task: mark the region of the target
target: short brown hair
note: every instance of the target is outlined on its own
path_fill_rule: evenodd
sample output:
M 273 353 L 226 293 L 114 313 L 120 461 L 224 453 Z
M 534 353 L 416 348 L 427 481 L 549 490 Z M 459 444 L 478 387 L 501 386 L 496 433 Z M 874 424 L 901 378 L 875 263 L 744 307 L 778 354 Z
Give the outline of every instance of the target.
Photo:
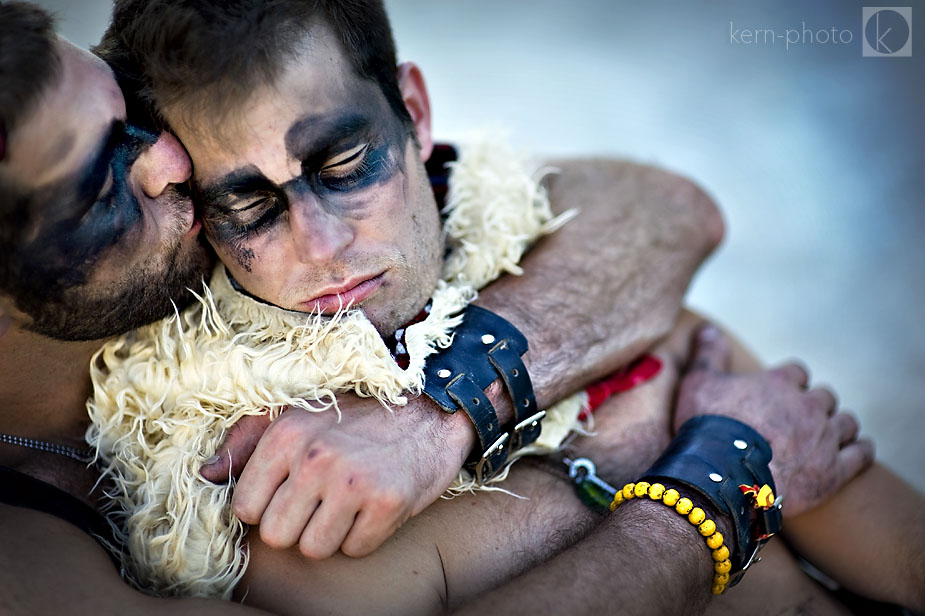
M 257 87 L 274 83 L 284 67 L 288 56 L 293 53 L 313 25 L 323 22 L 335 33 L 350 64 L 358 76 L 378 84 L 390 106 L 405 125 L 411 127 L 411 119 L 404 105 L 396 75 L 397 68 L 395 47 L 389 23 L 381 0 L 172 0 L 115 0 L 112 21 L 95 52 L 112 65 L 125 90 L 137 89 L 143 99 L 157 108 L 175 110 L 189 117 L 209 117 L 220 123 L 232 109 L 247 101 Z

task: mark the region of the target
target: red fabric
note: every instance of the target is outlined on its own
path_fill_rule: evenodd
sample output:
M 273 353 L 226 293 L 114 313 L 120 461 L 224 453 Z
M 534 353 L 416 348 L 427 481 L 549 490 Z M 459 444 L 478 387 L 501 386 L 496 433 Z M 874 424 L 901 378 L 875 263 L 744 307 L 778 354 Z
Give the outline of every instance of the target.
M 582 420 L 587 419 L 588 413 L 592 413 L 605 401 L 612 395 L 629 390 L 652 379 L 661 371 L 662 363 L 657 357 L 648 354 L 643 356 L 628 366 L 588 386 L 585 391 L 588 395 L 588 410 L 581 413 L 578 418 Z

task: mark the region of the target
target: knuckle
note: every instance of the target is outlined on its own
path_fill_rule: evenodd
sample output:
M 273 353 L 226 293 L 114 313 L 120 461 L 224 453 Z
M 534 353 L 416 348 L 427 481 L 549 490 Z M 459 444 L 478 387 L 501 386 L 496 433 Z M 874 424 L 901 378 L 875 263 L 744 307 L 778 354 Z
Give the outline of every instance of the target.
M 352 536 L 344 541 L 341 547 L 341 551 L 347 556 L 354 558 L 360 558 L 372 553 L 379 544 L 367 537 L 354 537 Z
M 392 490 L 388 490 L 379 494 L 371 508 L 373 513 L 381 518 L 386 517 L 394 517 L 398 512 L 404 508 L 405 504 L 405 498 L 399 492 Z
M 298 460 L 298 472 L 303 475 L 310 475 L 327 474 L 336 462 L 336 454 L 323 444 L 316 442 L 310 442 L 302 447 L 302 450 Z
M 269 547 L 275 549 L 284 549 L 292 546 L 292 542 L 286 538 L 279 528 L 274 525 L 261 525 L 259 533 L 262 541 Z
M 343 483 L 343 488 L 347 491 L 352 492 L 367 493 L 371 491 L 371 483 L 368 477 L 364 473 L 350 472 L 342 479 Z
M 306 538 L 304 535 L 302 539 L 299 543 L 299 552 L 305 557 L 310 559 L 319 560 L 327 558 L 333 555 L 336 550 L 336 546 L 332 547 L 324 544 L 316 540 L 312 537 Z
M 233 501 L 232 506 L 233 513 L 239 520 L 247 524 L 254 525 L 259 524 L 261 519 L 261 512 L 257 510 L 249 504 Z

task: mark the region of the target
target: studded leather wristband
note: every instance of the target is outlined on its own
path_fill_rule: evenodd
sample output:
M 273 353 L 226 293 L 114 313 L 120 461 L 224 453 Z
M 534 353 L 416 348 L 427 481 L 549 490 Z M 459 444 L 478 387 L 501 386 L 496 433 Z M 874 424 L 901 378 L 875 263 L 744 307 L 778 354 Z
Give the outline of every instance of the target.
M 704 497 L 719 511 L 731 517 L 734 529 L 735 548 L 730 557 L 732 567 L 728 586 L 735 585 L 755 559 L 757 553 L 781 527 L 780 498 L 774 499 L 775 488 L 769 465 L 772 456 L 770 446 L 762 436 L 747 425 L 728 417 L 706 415 L 687 420 L 661 457 L 643 474 L 642 481 L 675 482 L 690 488 Z
M 521 357 L 528 349 L 527 340 L 519 330 L 503 318 L 483 308 L 470 305 L 465 311 L 462 323 L 455 329 L 452 346 L 428 358 L 424 371 L 425 377 L 424 392 L 446 412 L 451 413 L 461 410 L 471 419 L 479 438 L 479 447 L 465 464 L 481 483 L 502 469 L 511 452 L 534 442 L 539 436 L 545 411 L 538 411 L 531 381 Z M 500 377 L 511 397 L 515 415 L 514 421 L 506 427 L 501 427 L 496 411 L 484 393 L 485 388 Z

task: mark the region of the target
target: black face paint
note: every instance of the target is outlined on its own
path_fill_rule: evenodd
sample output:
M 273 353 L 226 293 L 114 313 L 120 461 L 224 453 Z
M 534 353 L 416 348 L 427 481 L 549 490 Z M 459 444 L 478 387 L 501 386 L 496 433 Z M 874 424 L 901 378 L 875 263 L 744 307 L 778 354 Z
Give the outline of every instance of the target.
M 95 340 L 122 333 L 163 317 L 194 299 L 185 290 L 197 285 L 210 266 L 210 254 L 200 245 L 178 243 L 153 261 L 120 263 L 113 259 L 112 284 L 83 286 L 95 270 L 94 266 L 110 251 L 124 247 L 127 254 L 141 246 L 118 242 L 144 222 L 141 205 L 132 192 L 129 182 L 130 169 L 139 156 L 158 139 L 158 133 L 114 122 L 96 152 L 80 171 L 52 186 L 17 199 L 14 224 L 8 225 L 16 232 L 5 277 L 9 282 L 6 289 L 15 300 L 17 307 L 33 319 L 28 328 L 32 331 L 60 340 Z M 175 204 L 165 201 L 163 205 L 186 209 L 190 203 L 178 197 Z M 171 194 L 165 193 L 160 199 L 171 199 Z
M 292 201 L 298 201 L 312 193 L 326 210 L 344 218 L 364 218 L 368 200 L 363 198 L 367 189 L 386 183 L 399 173 L 404 173 L 404 156 L 408 130 L 391 110 L 383 110 L 381 101 L 369 96 L 367 101 L 358 101 L 358 111 L 341 115 L 308 116 L 297 121 L 288 129 L 285 138 L 287 152 L 291 158 L 301 161 L 302 174 L 281 185 L 272 182 L 254 165 L 245 166 L 227 175 L 211 187 L 198 189 L 196 196 L 201 208 L 204 227 L 211 240 L 224 247 L 246 271 L 250 271 L 255 252 L 245 245 L 249 239 L 271 228 L 288 214 Z M 233 207 L 236 202 L 247 202 L 241 207 Z
M 17 251 L 23 266 L 23 274 L 42 286 L 55 285 L 65 288 L 83 283 L 98 260 L 130 231 L 139 225 L 143 218 L 141 206 L 129 183 L 130 168 L 143 152 L 157 141 L 158 135 L 150 131 L 114 122 L 102 149 L 83 170 L 32 197 L 26 208 L 31 212 L 42 212 L 37 235 Z M 101 194 L 108 184 L 110 188 Z

